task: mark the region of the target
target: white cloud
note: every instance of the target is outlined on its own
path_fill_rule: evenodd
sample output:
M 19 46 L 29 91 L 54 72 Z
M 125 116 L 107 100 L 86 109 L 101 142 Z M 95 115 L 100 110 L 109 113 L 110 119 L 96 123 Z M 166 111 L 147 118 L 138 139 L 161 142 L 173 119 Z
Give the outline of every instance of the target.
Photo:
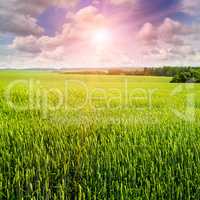
M 35 53 L 33 54 L 41 52 L 39 40 L 35 37 L 31 35 L 32 36 L 22 37 L 16 37 L 13 42 L 13 43 L 10 47 L 14 49 L 18 49 L 17 50 L 29 53 Z
M 115 5 L 128 4 L 133 4 L 139 1 L 137 0 L 110 0 L 110 4 L 111 3 Z
M 67 16 L 67 23 L 64 24 L 62 31 L 53 37 L 45 36 L 37 37 L 33 34 L 30 36 L 23 37 L 21 36 L 16 38 L 11 46 L 15 50 L 16 50 L 34 55 L 33 63 L 41 63 L 51 66 L 54 64 L 61 66 L 94 66 L 99 65 L 116 66 L 141 63 L 159 63 L 180 61 L 181 62 L 194 59 L 196 61 L 198 56 L 197 55 L 200 51 L 197 38 L 200 30 L 193 26 L 188 26 L 167 17 L 160 25 L 154 25 L 150 23 L 145 23 L 140 29 L 128 33 L 133 38 L 129 41 L 128 37 L 123 37 L 125 34 L 120 34 L 116 36 L 117 39 L 111 47 L 101 52 L 97 52 L 96 47 L 90 42 L 94 30 L 100 27 L 109 27 L 112 31 L 113 19 L 106 18 L 100 13 L 96 7 L 92 6 L 88 6 L 74 13 L 69 13 Z
M 155 42 L 156 41 L 158 36 L 157 37 L 157 32 L 156 27 L 155 27 L 150 23 L 145 23 L 141 29 L 138 34 L 138 38 L 143 41 L 143 42 L 147 44 L 151 44 Z
M 35 36 L 41 35 L 44 31 L 37 23 L 36 17 L 39 15 L 46 9 L 50 6 L 54 5 L 59 7 L 62 6 L 69 6 L 74 4 L 78 1 L 76 0 L 9 0 L 1 2 L 0 7 L 0 33 L 11 33 L 15 34 L 19 36 L 32 35 L 37 35 Z
M 199 13 L 200 7 L 200 1 L 198 0 L 183 0 L 182 5 L 182 10 L 186 13 L 191 15 L 194 16 L 200 15 L 200 11 Z
M 152 24 L 148 23 L 144 24 L 138 33 L 138 37 L 141 44 L 140 46 L 141 52 L 144 56 L 146 60 L 154 60 L 158 63 L 162 61 L 167 63 L 172 64 L 178 63 L 179 65 L 183 65 L 190 60 L 190 64 L 194 64 L 198 60 L 196 58 L 198 54 L 200 54 L 199 42 L 198 41 L 200 31 L 198 27 L 194 26 L 187 26 L 177 21 L 173 20 L 167 17 L 161 24 L 157 26 L 153 26 Z
M 131 63 L 135 59 L 137 60 L 139 56 L 143 59 L 143 55 L 147 59 L 147 63 L 151 60 L 171 60 L 172 62 L 179 59 L 184 60 L 198 60 L 200 53 L 200 47 L 199 42 L 200 36 L 200 28 L 193 26 L 189 26 L 185 25 L 180 22 L 167 18 L 159 25 L 148 23 L 144 23 L 140 30 L 136 28 L 138 24 L 152 20 L 148 17 L 144 19 L 145 15 L 145 9 L 142 13 L 141 20 L 139 17 L 131 24 L 123 22 L 133 14 L 133 10 L 137 12 L 138 7 L 142 1 L 138 0 L 107 0 L 106 3 L 116 6 L 128 8 L 126 13 L 113 13 L 105 18 L 97 9 L 103 0 L 94 0 L 91 5 L 80 10 L 75 13 L 68 11 L 66 22 L 63 26 L 61 32 L 56 33 L 55 37 L 43 36 L 44 30 L 38 24 L 37 17 L 46 10 L 49 6 L 64 7 L 75 6 L 79 0 L 3 0 L 0 4 L 0 35 L 11 33 L 17 36 L 10 47 L 9 51 L 17 52 L 19 63 L 23 61 L 23 56 L 28 58 L 23 62 L 32 63 L 38 63 L 42 62 L 46 64 L 55 63 L 66 63 L 71 64 L 75 63 L 86 64 L 89 62 L 93 64 L 97 63 L 110 64 Z M 96 52 L 97 48 L 92 45 L 90 41 L 94 30 L 99 27 L 108 27 L 113 31 L 119 32 L 113 34 L 114 45 L 103 52 Z M 181 0 L 181 11 L 193 16 L 199 16 L 200 0 Z M 112 30 L 113 26 L 116 30 Z
M 0 13 L 0 32 L 3 33 L 13 33 L 17 35 L 23 35 L 21 36 L 30 35 L 34 35 L 38 36 L 43 34 L 42 33 L 44 32 L 44 29 L 38 25 L 36 19 L 29 16 L 22 15 L 15 13 L 8 13 L 1 15 L 3 13 Z
M 35 36 L 21 37 L 17 37 L 12 44 L 12 48 L 33 54 L 36 59 L 49 64 L 56 63 L 62 66 L 82 66 L 102 64 L 103 66 L 107 65 L 126 65 L 139 62 L 141 63 L 166 62 L 183 62 L 190 59 L 196 58 L 199 51 L 196 39 L 199 32 L 196 27 L 190 26 L 190 27 L 171 19 L 167 18 L 159 25 L 155 26 L 150 23 L 145 23 L 137 33 L 135 37 L 129 42 L 124 44 L 120 41 L 115 41 L 114 46 L 102 52 L 96 52 L 95 47 L 91 45 L 90 40 L 91 42 L 92 31 L 99 26 L 106 26 L 108 22 L 103 15 L 101 15 L 95 7 L 90 6 L 80 10 L 76 13 L 67 16 L 71 21 L 70 23 L 64 24 L 62 32 L 53 37 L 43 36 L 37 39 Z M 131 41 L 135 45 L 130 45 Z
M 173 37 L 175 35 L 187 35 L 192 33 L 193 32 L 190 27 L 188 27 L 181 23 L 177 21 L 173 20 L 169 18 L 166 18 L 162 24 L 159 28 L 158 30 L 162 36 L 166 37 L 170 38 L 168 37 Z
M 84 8 L 73 14 L 68 15 L 67 18 L 71 17 L 70 18 L 71 21 L 63 25 L 63 30 L 55 36 L 53 37 L 46 36 L 42 36 L 38 38 L 32 35 L 24 37 L 16 37 L 11 46 L 11 48 L 19 51 L 32 54 L 41 59 L 47 60 L 56 61 L 60 60 L 61 62 L 67 59 L 67 62 L 76 63 L 86 63 L 93 60 L 93 64 L 97 62 L 96 47 L 92 44 L 92 40 L 91 38 L 95 30 L 102 27 L 102 26 L 106 26 L 108 22 L 103 15 L 99 13 L 99 12 L 94 6 L 89 6 Z
M 138 33 L 138 37 L 139 39 L 147 44 L 151 44 L 159 41 L 176 45 L 180 44 L 180 45 L 184 43 L 183 39 L 181 38 L 184 36 L 188 36 L 196 33 L 196 30 L 194 30 L 194 27 L 189 27 L 177 21 L 173 20 L 169 18 L 166 18 L 161 25 L 160 25 L 156 27 L 154 26 L 150 23 L 145 23 Z
M 102 14 L 100 14 L 96 8 L 91 6 L 90 6 L 80 10 L 76 13 L 70 16 L 71 18 L 71 22 L 65 24 L 64 23 L 62 32 L 57 34 L 55 37 L 43 36 L 37 39 L 37 38 L 33 36 L 21 37 L 16 37 L 16 38 L 13 42 L 12 47 L 21 51 L 26 51 L 34 53 L 37 53 L 43 50 L 48 51 L 54 50 L 56 48 L 60 46 L 66 46 L 75 45 L 75 43 L 78 43 L 86 41 L 87 42 L 89 41 L 92 33 L 95 29 L 104 25 L 106 25 L 107 21 Z M 31 49 L 32 47 L 33 51 Z

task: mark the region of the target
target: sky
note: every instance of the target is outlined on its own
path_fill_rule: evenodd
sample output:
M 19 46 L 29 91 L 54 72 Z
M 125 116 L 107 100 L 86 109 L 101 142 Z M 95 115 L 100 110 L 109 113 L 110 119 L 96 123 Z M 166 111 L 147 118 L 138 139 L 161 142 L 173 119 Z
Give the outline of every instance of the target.
M 200 66 L 200 0 L 33 0 L 7 0 L 0 3 L 0 68 L 53 68 L 108 67 L 120 67 L 161 66 L 167 65 L 176 66 Z

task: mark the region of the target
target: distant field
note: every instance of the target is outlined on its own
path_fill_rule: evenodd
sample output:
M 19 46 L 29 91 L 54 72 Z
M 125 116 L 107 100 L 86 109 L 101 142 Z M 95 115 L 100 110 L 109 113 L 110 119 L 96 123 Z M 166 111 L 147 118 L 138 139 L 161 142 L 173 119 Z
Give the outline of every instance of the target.
M 200 84 L 174 84 L 168 83 L 172 78 L 135 76 L 74 75 L 68 75 L 50 72 L 24 71 L 0 71 L 0 78 L 0 199 L 131 199 L 199 199 L 200 193 Z

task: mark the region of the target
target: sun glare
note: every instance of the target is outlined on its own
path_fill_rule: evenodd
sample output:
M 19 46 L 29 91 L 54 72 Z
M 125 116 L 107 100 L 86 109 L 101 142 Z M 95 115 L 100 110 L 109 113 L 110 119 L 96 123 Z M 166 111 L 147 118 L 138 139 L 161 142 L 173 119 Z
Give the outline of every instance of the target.
M 111 40 L 111 34 L 109 30 L 105 29 L 99 29 L 101 30 L 96 30 L 93 35 L 93 43 L 97 45 L 104 45 L 108 44 Z

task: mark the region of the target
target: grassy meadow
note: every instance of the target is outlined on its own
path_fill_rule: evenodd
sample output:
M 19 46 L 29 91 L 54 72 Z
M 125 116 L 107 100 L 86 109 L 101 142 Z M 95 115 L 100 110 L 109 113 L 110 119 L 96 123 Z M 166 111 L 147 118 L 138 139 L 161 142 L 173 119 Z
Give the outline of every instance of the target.
M 54 72 L 20 71 L 0 71 L 0 199 L 89 199 L 122 199 L 138 200 L 159 199 L 200 199 L 200 88 L 200 84 L 170 84 L 171 77 L 114 76 L 94 75 L 68 75 Z

